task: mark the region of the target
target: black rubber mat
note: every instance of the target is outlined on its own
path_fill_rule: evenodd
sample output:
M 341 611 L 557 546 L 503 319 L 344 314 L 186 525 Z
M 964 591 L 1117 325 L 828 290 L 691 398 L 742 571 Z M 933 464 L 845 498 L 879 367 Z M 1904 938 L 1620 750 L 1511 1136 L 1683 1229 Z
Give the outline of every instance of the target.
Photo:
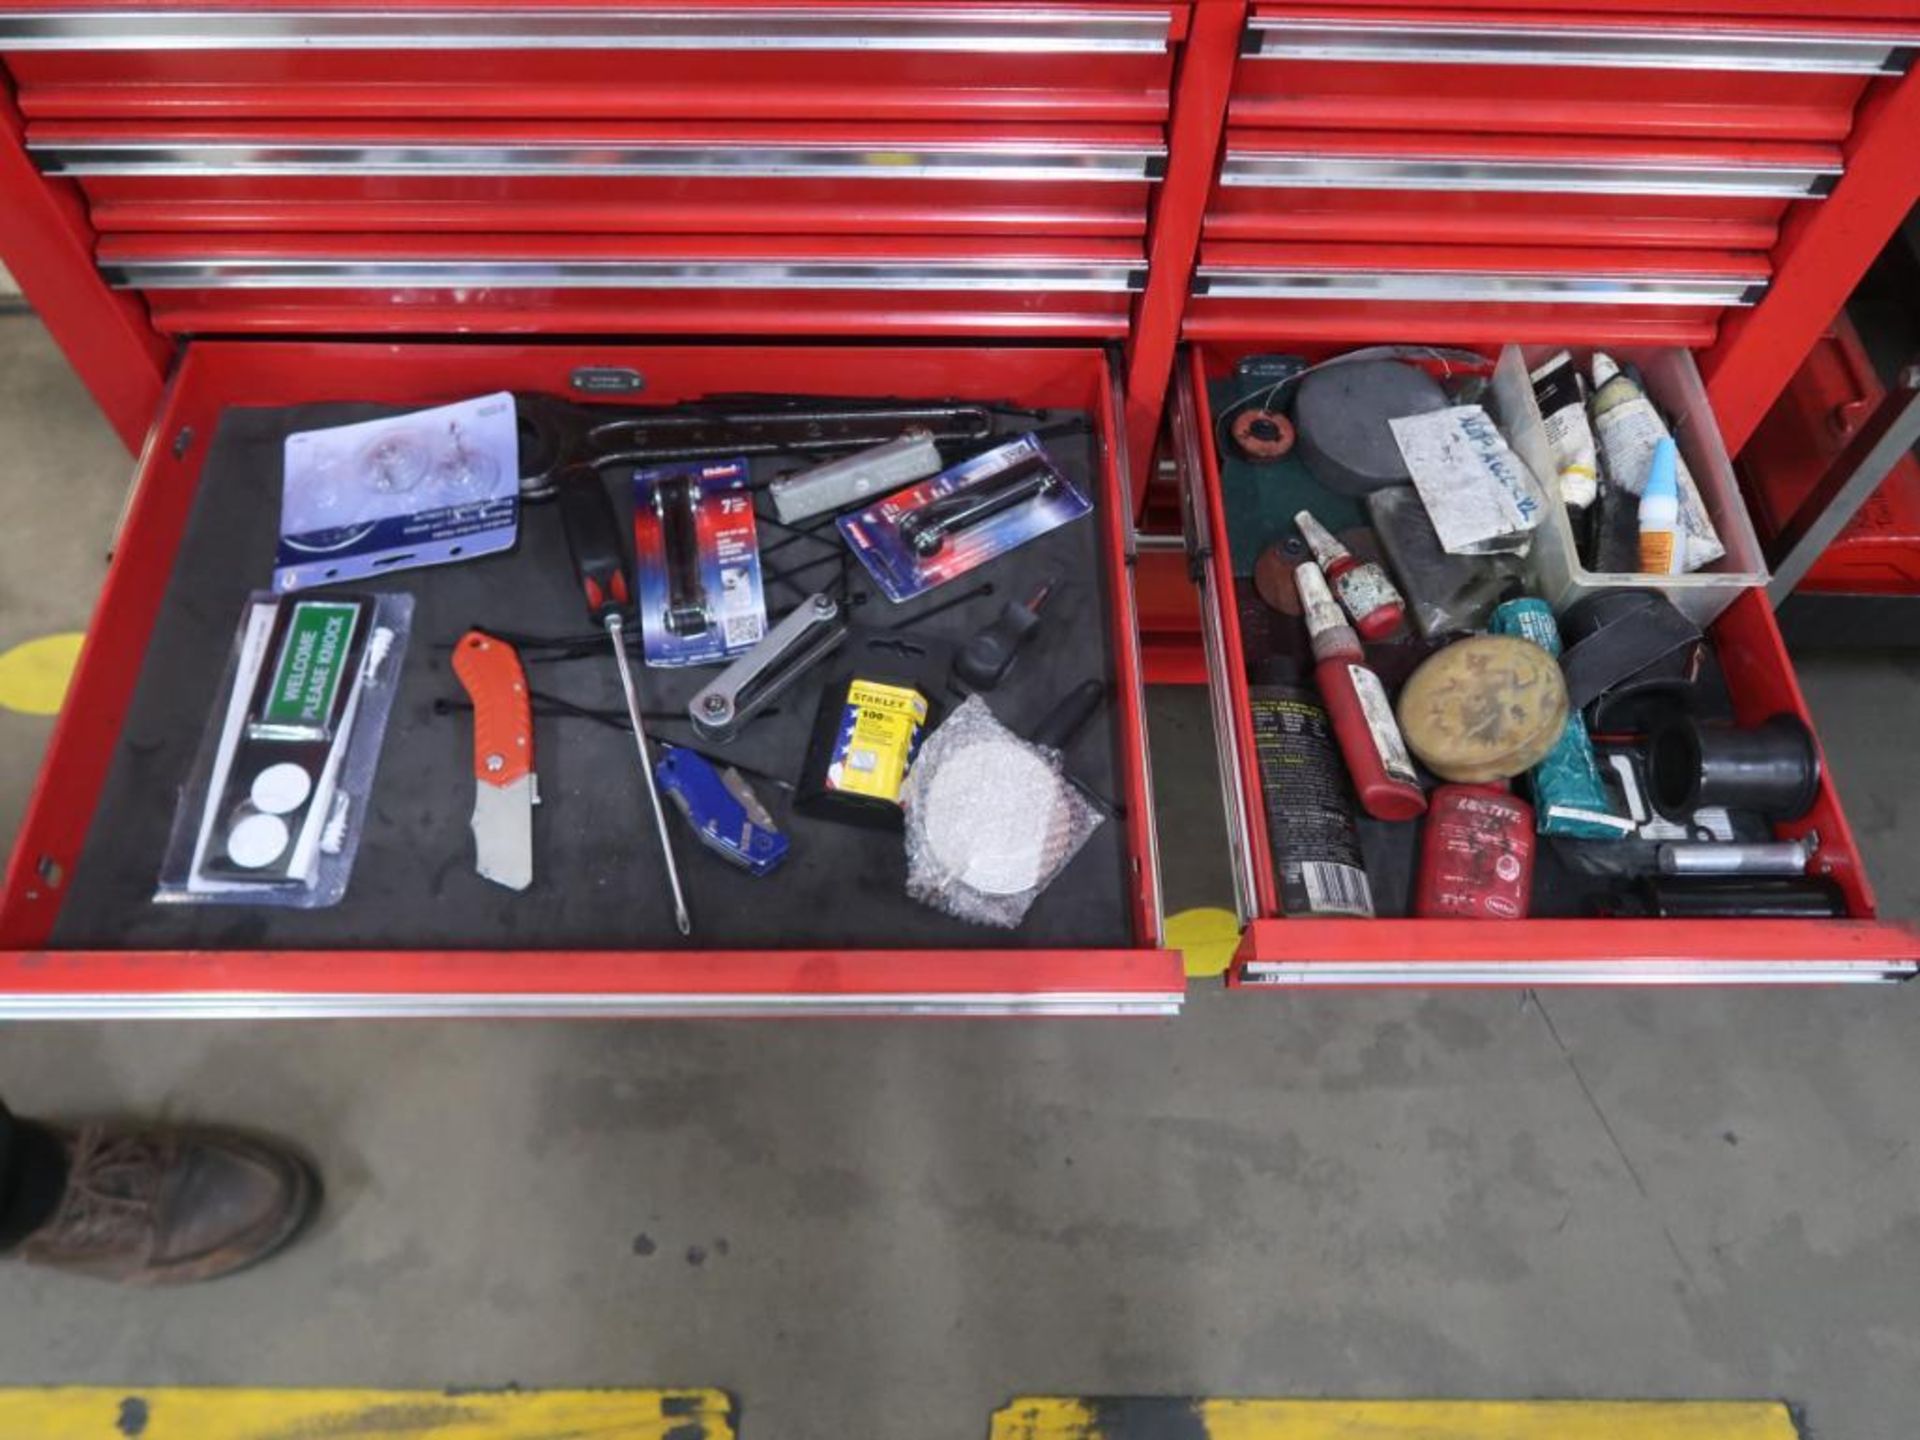
M 587 631 L 555 509 L 528 506 L 515 553 L 352 588 L 409 590 L 416 598 L 411 644 L 351 886 L 341 905 L 313 911 L 151 903 L 179 786 L 207 721 L 246 594 L 269 583 L 286 435 L 393 413 L 387 406 L 327 404 L 226 412 L 209 449 L 194 507 L 102 798 L 55 933 L 56 946 L 259 948 L 888 948 L 1119 946 L 1132 944 L 1123 825 L 1105 822 L 1013 933 L 954 920 L 907 899 L 901 836 L 793 814 L 788 794 L 765 779 L 750 781 L 793 842 L 783 868 L 757 879 L 701 849 L 676 814 L 670 817 L 695 926 L 691 942 L 677 935 L 631 736 L 585 719 L 536 717 L 536 763 L 543 803 L 535 812 L 535 881 L 530 891 L 512 893 L 476 877 L 468 822 L 473 792 L 470 720 L 435 710 L 462 693 L 448 666 L 450 644 L 471 626 L 559 637 Z M 1096 516 L 1074 522 L 904 606 L 888 603 L 856 563 L 840 564 L 838 542 L 796 540 L 770 555 L 769 570 L 826 562 L 768 590 L 775 612 L 846 578 L 858 628 L 890 626 L 987 580 L 996 590 L 907 630 L 917 639 L 959 641 L 1046 578 L 1058 578 L 1040 630 L 989 702 L 1016 731 L 1031 726 L 1078 683 L 1114 680 L 1105 559 Z M 821 691 L 842 671 L 829 659 L 728 746 L 702 747 L 797 783 Z M 528 665 L 530 685 L 588 707 L 621 709 L 618 675 L 604 645 L 580 659 Z M 1070 772 L 1100 796 L 1120 798 L 1112 700 L 1067 750 Z M 1006 434 L 1042 427 L 1055 460 L 1090 493 L 1094 443 L 1079 414 L 1008 417 Z M 639 671 L 647 711 L 679 713 L 716 669 Z M 661 740 L 697 740 L 686 721 L 664 718 L 650 727 Z M 625 475 L 610 483 L 623 519 L 631 512 Z M 756 482 L 795 465 L 756 461 Z M 763 553 L 788 533 L 764 522 Z

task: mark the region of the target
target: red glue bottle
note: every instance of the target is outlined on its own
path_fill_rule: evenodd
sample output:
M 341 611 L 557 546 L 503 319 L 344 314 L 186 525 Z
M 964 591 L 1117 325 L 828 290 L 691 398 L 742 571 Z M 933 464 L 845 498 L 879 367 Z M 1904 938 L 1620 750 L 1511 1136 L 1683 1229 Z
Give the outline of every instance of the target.
M 1381 641 L 1398 631 L 1405 621 L 1405 603 L 1382 567 L 1374 561 L 1360 561 L 1307 510 L 1295 515 L 1294 522 L 1360 635 L 1368 640 Z
M 1420 918 L 1519 919 L 1528 915 L 1535 848 L 1534 811 L 1502 785 L 1449 783 L 1436 788 L 1425 827 L 1414 898 L 1414 914 Z
M 1380 678 L 1367 667 L 1359 636 L 1342 614 L 1317 563 L 1305 562 L 1295 570 L 1295 581 L 1303 607 L 1316 665 L 1316 683 L 1334 724 L 1335 733 L 1361 805 L 1371 817 L 1391 821 L 1409 820 L 1425 812 L 1428 804 Z

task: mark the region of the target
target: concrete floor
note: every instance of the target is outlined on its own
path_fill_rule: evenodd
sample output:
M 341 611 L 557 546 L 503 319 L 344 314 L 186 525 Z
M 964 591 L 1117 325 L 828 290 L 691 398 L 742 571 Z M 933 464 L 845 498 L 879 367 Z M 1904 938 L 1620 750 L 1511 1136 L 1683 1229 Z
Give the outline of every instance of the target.
M 21 1110 L 63 1116 L 122 1111 L 235 1121 L 292 1136 L 326 1172 L 329 1203 L 315 1232 L 272 1266 L 200 1291 L 141 1295 L 0 1266 L 0 1382 L 471 1385 L 716 1384 L 739 1396 L 747 1440 L 978 1440 L 991 1410 L 1015 1392 L 1789 1398 L 1823 1437 L 1905 1436 L 1920 1395 L 1920 1124 L 1916 992 L 1230 995 L 1202 985 L 1178 1022 L 152 1025 L 11 1027 L 0 1045 L 0 1093 Z M 0 440 L 10 527 L 0 535 L 0 645 L 84 622 L 127 463 L 32 321 L 0 319 Z M 1802 671 L 1888 911 L 1920 915 L 1920 805 L 1909 756 L 1920 674 L 1911 661 L 1809 660 Z M 1154 724 L 1171 904 L 1224 903 L 1204 706 L 1191 692 L 1155 695 Z M 0 827 L 10 834 L 48 725 L 0 712 Z

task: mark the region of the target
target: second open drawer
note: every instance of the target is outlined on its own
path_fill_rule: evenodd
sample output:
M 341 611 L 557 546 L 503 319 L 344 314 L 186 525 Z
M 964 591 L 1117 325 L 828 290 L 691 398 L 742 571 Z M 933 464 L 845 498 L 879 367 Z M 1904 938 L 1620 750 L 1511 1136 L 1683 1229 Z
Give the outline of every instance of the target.
M 1246 987 L 1369 985 L 1808 983 L 1906 978 L 1920 971 L 1920 937 L 1904 926 L 1876 920 L 1874 896 L 1830 774 L 1822 764 L 1818 798 L 1804 818 L 1778 829 L 1780 839 L 1819 833 L 1814 873 L 1831 878 L 1845 894 L 1848 918 L 1824 920 L 1649 920 L 1563 916 L 1500 922 L 1401 918 L 1348 919 L 1286 918 L 1281 911 L 1254 740 L 1242 615 L 1263 604 L 1235 574 L 1208 383 L 1228 374 L 1251 347 L 1204 345 L 1191 348 L 1177 376 L 1174 430 L 1195 579 L 1198 587 L 1238 904 L 1246 927 L 1229 979 Z M 1745 590 L 1710 628 L 1737 720 L 1751 724 L 1783 712 L 1810 719 L 1763 590 Z M 1283 353 L 1290 347 L 1276 340 L 1260 350 Z M 1325 345 L 1295 347 L 1322 356 Z

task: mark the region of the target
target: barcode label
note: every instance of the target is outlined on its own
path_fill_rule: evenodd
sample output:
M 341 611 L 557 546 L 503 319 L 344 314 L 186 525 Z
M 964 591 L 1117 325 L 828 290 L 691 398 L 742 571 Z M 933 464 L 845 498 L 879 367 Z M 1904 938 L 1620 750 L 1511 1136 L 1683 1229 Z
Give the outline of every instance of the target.
M 1301 862 L 1301 879 L 1306 891 L 1309 910 L 1314 913 L 1352 915 L 1371 918 L 1375 911 L 1365 870 L 1349 865 L 1325 862 Z
M 723 623 L 726 648 L 730 650 L 753 646 L 763 637 L 762 619 L 756 614 L 726 616 Z

